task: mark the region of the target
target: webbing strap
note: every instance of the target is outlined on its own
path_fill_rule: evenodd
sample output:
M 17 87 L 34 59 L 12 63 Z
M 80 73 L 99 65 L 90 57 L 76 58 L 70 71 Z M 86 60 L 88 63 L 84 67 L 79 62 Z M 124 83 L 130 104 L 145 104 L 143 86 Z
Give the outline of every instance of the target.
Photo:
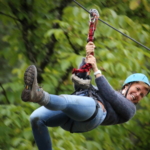
M 89 41 L 93 42 L 94 38 L 94 32 L 95 32 L 98 21 L 99 15 L 98 11 L 95 9 L 90 9 L 90 13 L 89 17 L 90 19 L 89 26 L 89 30 L 88 35 L 87 42 L 91 42 Z M 90 64 L 86 64 L 79 69 L 73 69 L 72 72 L 74 74 L 78 73 L 89 72 L 92 67 L 92 65 Z M 94 52 L 92 52 L 91 55 L 94 55 Z
M 77 73 L 79 73 L 88 72 L 91 68 L 92 67 L 91 64 L 87 64 L 83 65 L 80 69 L 75 69 L 75 67 L 72 71 L 72 74 Z

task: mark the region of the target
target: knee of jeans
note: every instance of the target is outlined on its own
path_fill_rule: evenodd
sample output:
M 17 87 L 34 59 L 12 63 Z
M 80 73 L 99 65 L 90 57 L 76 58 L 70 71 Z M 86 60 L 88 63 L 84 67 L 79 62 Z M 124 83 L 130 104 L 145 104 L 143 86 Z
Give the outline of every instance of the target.
M 39 116 L 33 113 L 30 115 L 30 122 L 33 127 L 36 127 L 42 125 L 40 124 L 44 124 L 43 123 Z

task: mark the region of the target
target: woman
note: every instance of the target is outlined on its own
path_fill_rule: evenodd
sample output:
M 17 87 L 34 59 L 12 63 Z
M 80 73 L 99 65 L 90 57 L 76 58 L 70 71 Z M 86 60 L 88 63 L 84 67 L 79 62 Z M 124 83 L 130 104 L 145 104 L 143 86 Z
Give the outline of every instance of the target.
M 147 95 L 150 89 L 150 84 L 147 77 L 144 75 L 139 73 L 129 76 L 125 81 L 122 88 L 121 92 L 118 92 L 113 89 L 97 67 L 96 60 L 94 56 L 89 54 L 94 51 L 95 46 L 93 42 L 89 42 L 86 46 L 86 57 L 84 61 L 83 59 L 82 66 L 85 62 L 91 64 L 95 76 L 95 80 L 97 87 L 92 86 L 87 89 L 82 89 L 82 86 L 79 87 L 80 91 L 78 91 L 73 95 L 53 95 L 46 92 L 38 86 L 37 79 L 37 71 L 34 65 L 29 66 L 25 72 L 24 76 L 25 88 L 22 93 L 21 97 L 23 101 L 35 102 L 43 105 L 32 113 L 30 119 L 32 127 L 34 137 L 39 150 L 51 150 L 52 146 L 50 138 L 47 127 L 54 127 L 59 126 L 65 130 L 72 132 L 78 133 L 90 131 L 100 125 L 109 125 L 118 124 L 126 122 L 131 119 L 134 115 L 136 111 L 135 104 L 139 102 L 141 99 Z M 84 78 L 89 77 L 84 74 Z M 78 89 L 77 85 L 74 86 Z

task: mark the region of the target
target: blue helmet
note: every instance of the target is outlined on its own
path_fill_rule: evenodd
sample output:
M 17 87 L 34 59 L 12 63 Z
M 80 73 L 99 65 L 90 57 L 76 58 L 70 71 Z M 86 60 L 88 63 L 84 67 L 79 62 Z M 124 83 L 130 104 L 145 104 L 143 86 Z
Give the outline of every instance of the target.
M 134 74 L 133 74 L 128 77 L 127 78 L 124 82 L 123 86 L 127 84 L 133 82 L 137 82 L 135 81 L 139 82 L 138 81 L 146 83 L 149 87 L 150 85 L 150 83 L 147 77 L 148 76 L 143 75 L 145 74 L 140 73 L 136 73 Z

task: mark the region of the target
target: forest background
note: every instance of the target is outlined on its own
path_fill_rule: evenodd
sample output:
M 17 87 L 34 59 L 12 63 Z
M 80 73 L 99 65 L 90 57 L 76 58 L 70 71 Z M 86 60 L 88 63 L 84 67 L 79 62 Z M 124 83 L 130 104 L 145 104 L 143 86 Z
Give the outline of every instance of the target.
M 49 0 L 0 0 L 0 87 L 0 150 L 25 150 L 29 149 L 36 150 L 37 147 L 34 141 L 29 121 L 30 114 L 39 106 L 38 104 L 22 102 L 20 97 L 22 89 L 24 88 L 23 78 L 24 72 L 28 65 L 34 64 L 38 69 L 38 80 L 43 89 L 52 94 L 60 94 L 64 93 L 71 94 L 74 90 L 70 77 L 73 68 L 77 68 L 81 60 L 85 55 L 85 48 L 88 30 L 88 14 L 71 0 L 57 0 L 53 1 Z M 92 131 L 81 134 L 72 134 L 63 130 L 59 127 L 53 129 L 49 128 L 49 131 L 52 138 L 53 146 L 53 150 L 143 150 L 147 150 L 150 146 L 150 95 L 141 101 L 137 106 L 137 112 L 133 119 L 126 123 L 120 125 L 108 126 L 100 126 Z M 99 21 L 95 35 L 95 43 L 96 47 L 95 54 L 99 67 L 114 89 L 119 90 L 125 78 L 132 73 L 139 72 L 143 73 L 150 77 L 150 51 L 147 50 L 109 27 L 103 23 Z M 150 48 L 150 0 L 77 0 L 87 9 L 95 8 L 99 11 L 101 19 L 119 30 L 135 39 Z M 93 83 L 94 84 L 94 76 Z

